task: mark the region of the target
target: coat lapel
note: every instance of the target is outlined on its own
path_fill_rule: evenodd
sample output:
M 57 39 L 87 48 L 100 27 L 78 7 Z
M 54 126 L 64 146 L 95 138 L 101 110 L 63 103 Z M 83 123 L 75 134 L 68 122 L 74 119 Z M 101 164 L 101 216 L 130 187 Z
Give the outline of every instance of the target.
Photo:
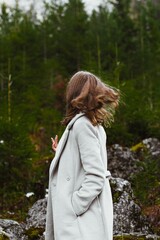
M 73 125 L 78 118 L 82 117 L 85 113 L 80 113 L 78 114 L 70 121 L 65 130 L 58 144 L 58 145 L 55 156 L 52 161 L 50 167 L 49 174 L 51 178 L 51 174 L 53 177 L 53 174 L 58 162 L 63 151 L 67 142 L 68 136 L 69 138 L 69 133 Z

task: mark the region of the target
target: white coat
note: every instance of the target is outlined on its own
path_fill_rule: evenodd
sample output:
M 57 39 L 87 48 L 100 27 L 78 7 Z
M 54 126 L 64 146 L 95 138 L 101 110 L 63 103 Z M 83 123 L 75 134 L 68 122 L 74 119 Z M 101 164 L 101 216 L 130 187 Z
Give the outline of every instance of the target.
M 83 113 L 79 113 L 73 118 L 67 126 L 59 142 L 55 156 L 50 166 L 49 177 L 49 188 L 47 208 L 46 226 L 45 235 L 45 240 L 113 240 L 113 208 L 111 191 L 108 177 L 110 173 L 107 169 L 106 138 L 105 132 L 102 126 L 93 126 L 87 117 Z

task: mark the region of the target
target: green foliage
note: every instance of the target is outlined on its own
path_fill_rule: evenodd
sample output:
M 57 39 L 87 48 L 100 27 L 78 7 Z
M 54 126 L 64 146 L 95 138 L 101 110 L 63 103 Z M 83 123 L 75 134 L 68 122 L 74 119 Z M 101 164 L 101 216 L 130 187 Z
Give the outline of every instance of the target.
M 17 123 L 10 122 L 1 120 L 0 123 L 0 150 L 1 154 L 0 171 L 1 183 L 2 183 L 0 191 L 3 207 L 9 202 L 13 204 L 15 199 L 20 198 L 21 194 L 28 191 L 30 185 L 31 175 L 31 171 L 32 163 L 34 155 L 34 149 L 29 139 L 22 126 Z
M 141 160 L 137 163 L 140 170 L 132 177 L 131 181 L 134 193 L 136 197 L 138 203 L 142 208 L 143 214 L 146 216 L 150 223 L 152 229 L 155 233 L 159 234 L 159 221 L 160 217 L 159 213 L 160 209 L 160 177 L 159 173 L 160 165 L 160 159 L 159 157 L 151 156 L 148 152 L 147 148 L 141 143 L 137 144 L 137 145 L 132 147 L 132 150 L 138 154 L 139 154 L 139 159 Z
M 43 228 L 31 228 L 28 230 L 26 230 L 25 234 L 28 238 L 30 240 L 38 240 L 41 235 L 43 234 L 44 230 Z
M 121 105 L 112 128 L 107 130 L 110 139 L 109 144 L 117 142 L 130 146 L 143 138 L 151 136 L 160 137 L 160 128 L 159 124 L 160 108 L 159 62 L 160 36 L 159 14 L 160 5 L 158 2 L 156 6 L 149 1 L 145 4 L 137 1 L 135 7 L 131 7 L 131 1 L 111 1 L 113 7 L 111 12 L 106 3 L 101 4 L 98 9 L 93 11 L 90 16 L 85 9 L 84 4 L 81 0 L 77 1 L 70 0 L 68 3 L 58 3 L 54 1 L 44 4 L 44 10 L 43 17 L 40 21 L 36 18 L 35 11 L 33 7 L 27 12 L 22 11 L 18 4 L 13 9 L 8 7 L 4 4 L 1 5 L 0 24 L 1 28 L 0 33 L 0 42 L 1 46 L 0 53 L 1 106 L 0 107 L 4 115 L 6 115 L 7 103 L 7 85 L 9 74 L 12 76 L 12 97 L 11 99 L 12 115 L 17 116 L 25 121 L 27 130 L 32 131 L 37 125 L 44 127 L 49 139 L 53 128 L 58 131 L 57 126 L 65 111 L 65 105 L 64 96 L 66 84 L 71 74 L 80 69 L 85 69 L 97 74 L 106 82 L 118 88 L 122 91 L 124 104 Z
M 147 238 L 149 237 L 144 235 L 139 236 L 131 235 L 123 234 L 125 235 L 120 235 L 122 236 L 118 235 L 113 237 L 114 240 L 139 240 L 152 239 L 152 236 L 151 238 Z M 157 240 L 159 240 L 160 239 L 157 235 Z
M 118 202 L 120 197 L 122 193 L 123 192 L 118 191 L 114 191 L 114 190 L 116 186 L 117 185 L 112 182 L 110 182 L 110 184 L 112 192 L 113 199 L 113 203 L 117 203 Z
M 131 235 L 121 235 L 123 236 L 117 235 L 119 236 L 114 236 L 113 239 L 116 240 L 145 240 L 146 239 L 144 235 L 144 237 L 142 236 L 139 237 Z
M 132 180 L 132 183 L 135 195 L 136 195 L 140 202 L 142 204 L 146 206 L 158 205 L 160 204 L 160 200 L 159 196 L 160 192 L 160 177 L 159 173 L 160 165 L 160 158 L 156 158 L 146 154 L 141 160 L 138 164 L 140 171 L 136 174 L 134 176 Z
M 9 237 L 5 236 L 5 235 L 0 233 L 0 240 L 9 240 Z

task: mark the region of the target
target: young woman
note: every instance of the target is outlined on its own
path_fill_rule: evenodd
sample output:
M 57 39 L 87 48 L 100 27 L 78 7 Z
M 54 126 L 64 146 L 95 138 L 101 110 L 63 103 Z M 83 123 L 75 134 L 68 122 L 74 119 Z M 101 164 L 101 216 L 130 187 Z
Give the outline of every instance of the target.
M 66 115 L 62 123 L 67 126 L 59 142 L 57 136 L 52 141 L 52 147 L 56 152 L 55 156 L 51 164 L 49 174 L 49 187 L 46 222 L 45 240 L 113 240 L 113 209 L 112 198 L 109 181 L 110 172 L 107 169 L 106 136 L 102 124 L 109 125 L 113 119 L 114 110 L 118 105 L 119 99 L 119 95 L 118 91 L 106 85 L 98 78 L 90 72 L 78 71 L 71 79 L 68 84 L 66 95 Z

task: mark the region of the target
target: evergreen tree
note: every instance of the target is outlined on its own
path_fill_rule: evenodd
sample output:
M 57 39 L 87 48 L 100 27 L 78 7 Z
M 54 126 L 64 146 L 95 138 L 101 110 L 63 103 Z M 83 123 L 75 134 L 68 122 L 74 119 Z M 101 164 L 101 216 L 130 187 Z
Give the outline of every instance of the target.
M 80 0 L 69 0 L 69 1 L 65 6 L 64 17 L 63 15 L 61 27 L 59 33 L 59 40 L 58 55 L 57 57 L 59 61 L 65 69 L 66 73 L 70 74 L 76 71 L 85 67 L 85 62 L 86 57 L 85 56 L 85 52 L 87 48 L 86 39 L 87 29 L 88 25 L 87 14 L 84 7 L 84 3 Z

